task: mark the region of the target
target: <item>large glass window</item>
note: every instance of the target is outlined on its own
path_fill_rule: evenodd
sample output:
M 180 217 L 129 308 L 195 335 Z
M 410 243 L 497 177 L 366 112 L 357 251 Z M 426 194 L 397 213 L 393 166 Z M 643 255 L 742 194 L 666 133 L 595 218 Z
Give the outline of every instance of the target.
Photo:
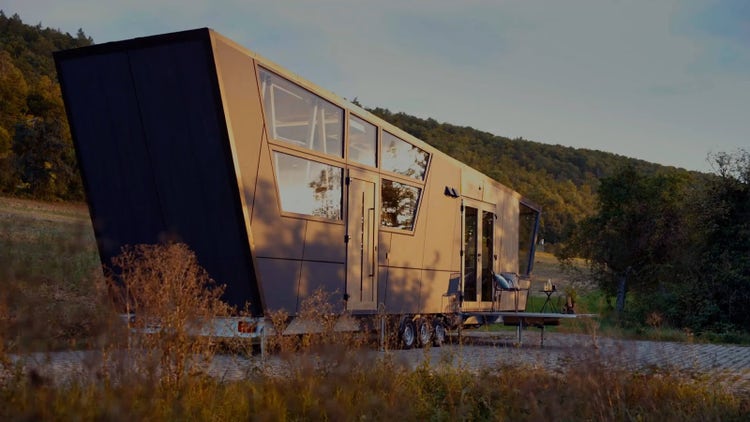
M 429 158 L 429 153 L 387 132 L 383 132 L 382 153 L 382 168 L 394 172 L 420 180 L 424 179 L 425 174 Z
M 377 139 L 377 127 L 353 115 L 350 115 L 349 122 L 349 159 L 360 163 L 372 166 L 376 166 Z
M 274 151 L 274 158 L 276 165 L 276 177 L 279 188 L 282 209 L 285 211 L 316 216 L 338 220 L 342 219 L 342 193 L 343 169 L 333 166 Z
M 260 69 L 261 87 L 267 127 L 272 138 L 323 153 L 343 157 L 343 109 L 327 101 L 291 82 L 264 69 Z
M 381 226 L 390 227 L 406 230 L 413 230 L 419 200 L 421 192 L 420 188 L 385 179 L 381 183 Z
M 478 252 L 477 248 L 478 226 L 478 209 L 466 206 L 465 211 L 464 222 L 464 301 L 473 302 L 477 301 L 477 256 Z
M 492 301 L 493 291 L 493 279 L 492 275 L 494 260 L 494 226 L 495 214 L 491 212 L 482 211 L 482 218 L 481 267 L 481 301 Z

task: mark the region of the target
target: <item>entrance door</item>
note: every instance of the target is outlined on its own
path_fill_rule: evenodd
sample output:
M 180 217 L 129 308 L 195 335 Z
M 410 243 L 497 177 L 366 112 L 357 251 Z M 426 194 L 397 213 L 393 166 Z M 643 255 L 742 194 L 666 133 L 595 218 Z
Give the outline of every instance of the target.
M 348 241 L 347 248 L 347 292 L 349 296 L 347 306 L 349 310 L 377 310 L 377 250 L 376 181 L 355 176 L 352 171 L 350 178 L 348 197 L 347 228 Z
M 471 308 L 482 308 L 491 306 L 493 289 L 492 282 L 492 272 L 495 258 L 494 249 L 494 213 L 482 210 L 476 207 L 466 206 L 464 210 L 464 243 L 463 276 L 463 292 L 464 306 Z
M 478 276 L 477 272 L 480 255 L 477 249 L 477 244 L 479 236 L 478 215 L 478 209 L 466 206 L 464 210 L 464 240 L 463 299 L 465 304 L 468 303 L 478 302 L 478 297 L 477 284 Z
M 492 302 L 493 286 L 492 274 L 494 259 L 494 218 L 495 214 L 491 212 L 482 211 L 481 250 L 481 269 L 480 273 L 481 299 L 482 302 Z

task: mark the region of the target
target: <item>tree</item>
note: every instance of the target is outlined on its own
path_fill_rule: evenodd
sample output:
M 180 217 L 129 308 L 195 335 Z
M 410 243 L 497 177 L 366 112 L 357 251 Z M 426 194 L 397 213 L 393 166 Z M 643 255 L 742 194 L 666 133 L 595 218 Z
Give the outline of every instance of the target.
M 0 152 L 0 192 L 7 192 L 12 190 L 17 180 L 15 174 L 13 163 L 14 162 L 12 144 L 16 123 L 26 114 L 26 97 L 29 89 L 22 73 L 15 65 L 10 55 L 5 51 L 0 51 L 0 105 Z
M 73 151 L 68 140 L 67 125 L 60 121 L 55 119 L 46 120 L 38 118 L 30 118 L 24 124 L 17 126 L 13 147 L 16 158 L 16 166 L 22 183 L 21 190 L 26 194 L 37 198 L 48 199 L 60 198 L 65 199 L 82 199 L 82 188 Z
M 25 100 L 29 114 L 35 116 L 62 121 L 66 121 L 66 117 L 60 86 L 46 75 L 38 80 L 29 91 Z
M 0 105 L 0 126 L 12 136 L 13 128 L 20 118 L 26 111 L 26 99 L 28 92 L 28 86 L 23 74 L 15 65 L 10 55 L 4 51 L 0 51 Z M 0 156 L 10 148 L 10 144 L 4 145 L 0 139 Z
M 76 41 L 82 45 L 91 45 L 94 43 L 92 38 L 89 36 L 87 36 L 82 28 L 79 28 L 76 35 Z
M 91 44 L 92 40 L 80 29 L 76 38 L 49 28 L 42 28 L 41 24 L 34 26 L 25 25 L 16 13 L 10 18 L 0 12 L 0 193 L 33 196 L 49 199 L 81 199 L 83 195 L 59 86 L 57 82 L 52 52 Z
M 747 311 L 747 305 L 750 301 L 750 153 L 744 149 L 731 153 L 718 153 L 711 157 L 717 177 L 711 180 L 694 202 L 694 213 L 696 238 L 694 259 L 692 259 L 692 272 L 697 282 L 686 287 L 679 304 L 685 317 L 683 323 L 695 329 L 711 329 L 717 331 L 732 329 L 747 330 L 750 325 L 750 315 Z
M 626 294 L 630 290 L 641 292 L 653 291 L 668 284 L 673 273 L 675 256 L 680 251 L 686 235 L 684 228 L 683 202 L 690 178 L 676 173 L 669 173 L 647 176 L 640 173 L 632 166 L 626 166 L 613 175 L 602 180 L 599 190 L 597 213 L 581 222 L 575 230 L 571 241 L 561 253 L 561 258 L 568 259 L 577 256 L 586 257 L 590 262 L 592 273 L 604 291 L 616 297 L 616 309 L 620 317 L 625 309 Z

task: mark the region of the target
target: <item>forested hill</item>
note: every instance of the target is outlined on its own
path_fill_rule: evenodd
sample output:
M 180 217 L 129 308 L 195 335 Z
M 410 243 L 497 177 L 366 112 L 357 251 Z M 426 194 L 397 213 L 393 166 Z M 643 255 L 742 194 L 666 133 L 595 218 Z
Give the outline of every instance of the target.
M 74 36 L 57 30 L 24 24 L 18 15 L 8 16 L 0 10 L 0 158 L 0 194 L 47 199 L 80 200 L 83 194 L 52 56 L 53 51 L 91 45 L 94 41 L 81 30 Z M 578 149 L 518 139 L 510 139 L 473 129 L 416 117 L 403 113 L 394 113 L 382 108 L 373 108 L 371 112 L 518 191 L 543 208 L 542 236 L 550 243 L 564 240 L 570 227 L 593 210 L 599 179 L 625 164 L 631 164 L 641 172 L 682 171 L 599 151 Z
M 80 29 L 75 37 L 57 30 L 24 24 L 18 15 L 8 16 L 0 9 L 0 194 L 24 196 L 45 199 L 83 200 L 83 194 L 52 55 L 53 51 L 88 45 L 94 42 Z
M 400 112 L 394 113 L 382 108 L 367 109 L 378 116 L 461 161 L 479 170 L 498 181 L 511 187 L 543 208 L 542 236 L 550 243 L 564 240 L 574 224 L 594 211 L 596 191 L 601 178 L 611 175 L 623 166 L 630 166 L 641 173 L 649 175 L 666 172 L 687 173 L 687 171 L 601 151 L 575 148 L 530 141 L 522 138 L 511 139 L 468 127 L 461 127 L 446 123 L 440 123 L 431 118 L 423 119 Z

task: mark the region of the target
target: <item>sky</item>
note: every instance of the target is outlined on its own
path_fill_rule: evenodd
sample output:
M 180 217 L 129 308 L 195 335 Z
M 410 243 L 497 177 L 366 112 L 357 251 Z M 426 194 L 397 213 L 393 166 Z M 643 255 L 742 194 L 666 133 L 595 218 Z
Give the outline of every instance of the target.
M 179 0 L 0 0 L 0 7 L 8 17 L 17 13 L 26 24 L 54 28 L 75 35 L 79 28 L 99 43 L 202 27 L 211 28 L 307 80 L 350 100 L 355 98 L 367 108 L 379 107 L 462 126 L 468 126 L 505 137 L 604 151 L 689 170 L 712 172 L 708 154 L 750 149 L 750 1 L 746 0 L 517 0 L 372 0 L 213 0 L 209 2 Z

